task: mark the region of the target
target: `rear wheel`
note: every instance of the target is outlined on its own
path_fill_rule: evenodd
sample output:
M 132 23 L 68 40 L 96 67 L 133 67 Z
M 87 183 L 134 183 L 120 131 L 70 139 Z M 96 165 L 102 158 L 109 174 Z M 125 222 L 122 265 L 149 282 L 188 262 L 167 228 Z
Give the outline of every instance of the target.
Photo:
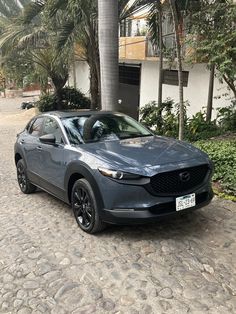
M 32 184 L 31 184 L 27 176 L 25 163 L 24 162 L 21 158 L 17 163 L 17 178 L 19 186 L 21 190 L 24 194 L 29 194 L 35 192 L 36 188 L 37 187 Z
M 72 195 L 71 199 L 72 207 L 74 214 L 76 220 L 80 228 L 84 231 L 91 234 L 99 232 L 105 228 L 105 223 L 101 219 L 99 215 L 97 203 L 92 188 L 89 183 L 86 179 L 80 179 L 75 182 L 72 191 Z

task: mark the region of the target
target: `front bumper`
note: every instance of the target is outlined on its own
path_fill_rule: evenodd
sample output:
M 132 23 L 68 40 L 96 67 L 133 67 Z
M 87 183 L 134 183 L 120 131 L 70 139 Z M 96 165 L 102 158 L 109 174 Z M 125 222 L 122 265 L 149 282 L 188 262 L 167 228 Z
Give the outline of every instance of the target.
M 168 216 L 175 216 L 195 210 L 203 207 L 209 204 L 213 197 L 213 192 L 210 186 L 207 190 L 203 191 L 198 191 L 196 194 L 196 206 L 180 211 L 176 211 L 175 198 L 170 201 L 170 197 L 166 202 L 162 199 L 158 204 L 150 207 L 140 208 L 123 208 L 109 209 L 111 210 L 106 209 L 102 210 L 102 217 L 103 221 L 113 224 L 141 224 L 155 221 L 164 218 Z

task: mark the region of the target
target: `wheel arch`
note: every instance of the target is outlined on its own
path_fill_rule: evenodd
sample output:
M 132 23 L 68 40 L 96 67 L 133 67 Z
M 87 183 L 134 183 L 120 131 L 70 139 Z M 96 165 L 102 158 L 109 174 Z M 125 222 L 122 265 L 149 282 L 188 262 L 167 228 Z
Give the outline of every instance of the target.
M 67 194 L 67 201 L 70 205 L 71 201 L 71 194 L 74 183 L 78 180 L 83 178 L 87 180 L 91 186 L 93 190 L 98 206 L 99 210 L 100 209 L 104 208 L 104 205 L 102 196 L 98 185 L 91 171 L 92 170 L 89 170 L 85 164 L 75 162 L 71 164 L 70 164 L 67 170 L 65 177 L 65 187 Z
M 23 158 L 20 153 L 16 152 L 18 153 L 15 153 L 15 165 L 17 165 L 18 161 L 22 159 L 23 159 Z

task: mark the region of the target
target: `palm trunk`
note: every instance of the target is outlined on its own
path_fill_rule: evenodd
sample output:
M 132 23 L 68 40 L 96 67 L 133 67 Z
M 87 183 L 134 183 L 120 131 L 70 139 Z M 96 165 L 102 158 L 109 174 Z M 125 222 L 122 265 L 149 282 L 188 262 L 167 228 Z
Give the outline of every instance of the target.
M 99 26 L 99 42 L 100 58 L 101 80 L 101 101 L 102 109 L 107 110 L 118 110 L 118 68 L 118 61 L 119 63 L 118 54 L 118 0 L 98 0 Z
M 210 122 L 211 121 L 212 113 L 213 97 L 214 87 L 214 83 L 215 65 L 213 64 L 211 64 L 210 71 L 209 85 L 208 96 L 207 109 L 206 118 L 206 122 Z
M 162 34 L 163 36 L 162 26 L 162 22 L 163 16 L 162 7 L 160 3 L 159 8 L 159 51 L 160 49 L 159 60 L 160 64 L 159 65 L 159 77 L 158 94 L 158 104 L 159 108 L 161 107 L 162 103 L 162 96 L 163 78 L 163 41 Z
M 61 110 L 63 109 L 62 96 L 63 87 L 64 87 L 68 79 L 68 75 L 62 78 L 57 76 L 51 75 L 51 78 L 54 89 L 55 97 L 56 95 L 57 105 L 57 110 Z
M 179 29 L 178 15 L 177 14 L 176 1 L 174 0 L 170 0 L 170 5 L 172 13 L 174 24 L 175 37 L 176 47 L 177 56 L 178 72 L 179 92 L 179 140 L 183 140 L 184 136 L 184 103 L 183 86 L 183 82 L 182 61 L 182 55 L 180 38 Z
M 90 86 L 91 104 L 91 109 L 94 110 L 100 109 L 100 105 L 99 88 L 99 83 L 97 75 L 96 67 L 94 66 L 94 62 L 93 64 L 90 64 Z

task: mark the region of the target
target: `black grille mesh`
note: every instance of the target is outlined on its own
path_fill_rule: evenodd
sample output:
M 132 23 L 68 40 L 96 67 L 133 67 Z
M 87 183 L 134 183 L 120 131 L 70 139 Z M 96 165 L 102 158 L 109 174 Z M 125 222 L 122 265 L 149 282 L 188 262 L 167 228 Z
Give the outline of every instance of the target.
M 158 174 L 152 177 L 150 183 L 153 191 L 157 194 L 163 194 L 167 195 L 183 193 L 193 190 L 197 186 L 201 185 L 208 175 L 209 173 L 209 169 L 208 165 L 202 165 L 189 168 L 182 169 Z M 188 172 L 191 178 L 186 182 L 181 181 L 181 173 Z

